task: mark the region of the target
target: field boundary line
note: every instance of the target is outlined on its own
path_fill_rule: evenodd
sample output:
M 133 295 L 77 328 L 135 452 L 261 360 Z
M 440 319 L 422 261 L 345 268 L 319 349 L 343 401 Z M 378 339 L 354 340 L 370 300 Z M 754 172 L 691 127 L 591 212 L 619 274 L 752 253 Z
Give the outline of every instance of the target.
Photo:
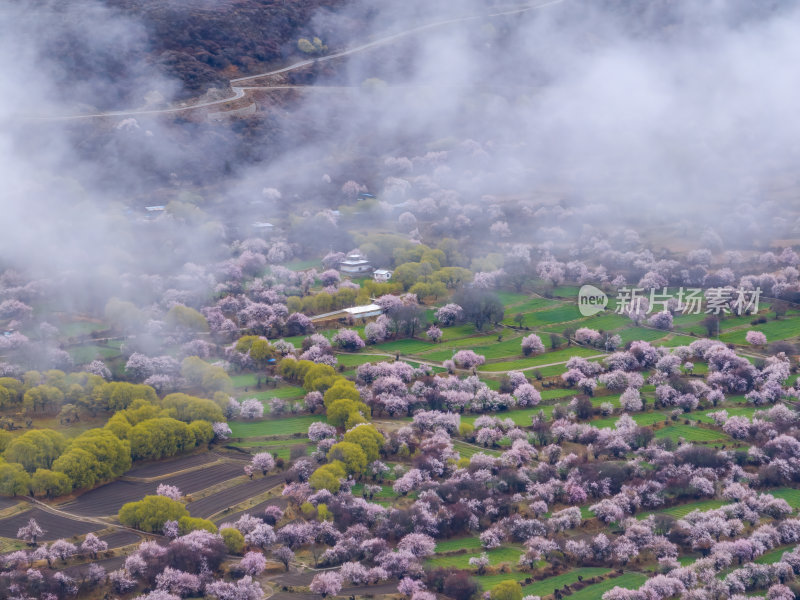
M 2 510 L 0 510 L 0 519 L 4 519 L 19 514 L 21 514 L 30 510 L 30 506 L 24 501 L 20 501 L 20 502 L 12 506 Z
M 499 373 L 506 373 L 510 371 L 524 371 L 533 369 L 537 369 L 554 366 L 563 365 L 569 362 L 569 358 L 568 360 L 551 363 L 536 365 L 520 368 L 495 371 L 486 371 L 481 369 L 477 369 L 477 373 L 483 373 L 489 375 Z M 497 365 L 502 364 L 505 362 L 514 362 L 514 360 L 522 360 L 520 359 L 516 359 L 512 360 L 500 360 L 489 363 L 487 361 L 486 365 Z M 587 360 L 606 357 L 609 354 L 599 354 L 583 357 Z
M 176 471 L 151 477 L 144 477 L 128 476 L 124 475 L 118 478 L 118 480 L 140 483 L 150 483 L 158 481 L 162 479 L 192 472 L 227 462 L 221 457 L 214 461 L 209 463 L 204 463 Z
M 117 529 L 134 533 L 141 536 L 144 532 L 136 529 L 125 526 L 121 524 L 108 521 L 101 518 L 78 515 L 56 508 L 31 497 L 27 497 L 29 502 L 47 512 L 67 519 L 80 522 L 91 523 L 104 526 L 103 528 L 113 527 Z M 160 537 L 164 537 L 157 534 L 148 534 Z
M 269 499 L 274 491 L 284 485 L 284 483 L 280 483 L 272 487 L 239 503 L 216 512 L 206 518 L 212 521 L 216 519 L 220 519 L 225 516 L 223 513 L 228 514 L 233 514 L 248 510 Z
M 186 494 L 185 497 L 191 497 L 191 502 L 195 502 L 216 494 L 244 483 L 250 479 L 245 475 L 240 475 L 230 479 L 228 479 L 193 493 Z

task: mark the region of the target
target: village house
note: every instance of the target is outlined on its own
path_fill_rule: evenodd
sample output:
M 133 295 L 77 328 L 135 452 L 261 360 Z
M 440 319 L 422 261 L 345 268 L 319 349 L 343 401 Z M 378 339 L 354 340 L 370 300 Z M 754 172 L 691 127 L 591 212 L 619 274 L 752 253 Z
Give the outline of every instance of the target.
M 372 270 L 372 268 L 368 260 L 360 251 L 356 249 L 348 253 L 344 259 L 339 263 L 339 271 L 352 275 L 361 275 Z
M 373 277 L 376 282 L 383 283 L 388 282 L 391 277 L 392 273 L 391 271 L 384 269 L 378 269 L 373 272 Z

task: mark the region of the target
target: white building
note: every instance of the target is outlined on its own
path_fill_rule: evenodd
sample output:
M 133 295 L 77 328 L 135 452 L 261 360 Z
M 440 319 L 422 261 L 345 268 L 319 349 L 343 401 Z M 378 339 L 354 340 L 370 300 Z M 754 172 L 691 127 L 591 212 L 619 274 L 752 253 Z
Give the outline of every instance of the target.
M 340 262 L 339 269 L 341 272 L 353 275 L 360 275 L 373 270 L 367 259 L 359 250 L 353 250 Z
M 347 308 L 345 308 L 344 312 L 356 319 L 362 319 L 379 316 L 383 313 L 383 309 L 377 304 L 366 305 Z
M 311 321 L 316 324 L 326 322 L 337 321 L 344 322 L 350 319 L 354 320 L 359 319 L 367 319 L 381 315 L 384 310 L 377 304 L 366 305 L 346 308 L 331 312 L 313 316 L 311 317 Z
M 384 269 L 378 269 L 373 273 L 373 277 L 376 282 L 383 283 L 388 282 L 391 277 L 392 273 L 391 271 Z

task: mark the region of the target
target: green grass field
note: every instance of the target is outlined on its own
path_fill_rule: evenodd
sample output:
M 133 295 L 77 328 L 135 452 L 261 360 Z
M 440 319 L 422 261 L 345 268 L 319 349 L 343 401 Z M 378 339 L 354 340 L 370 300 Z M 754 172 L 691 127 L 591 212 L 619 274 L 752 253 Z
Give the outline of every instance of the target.
M 95 344 L 86 345 L 71 347 L 67 351 L 72 359 L 76 364 L 85 364 L 91 362 L 96 359 L 107 360 L 121 355 L 118 349 Z
M 0 552 L 4 553 L 8 553 L 19 550 L 26 549 L 27 545 L 24 541 L 8 538 L 0 537 Z
M 462 569 L 471 569 L 469 562 L 469 558 L 480 556 L 482 552 L 478 551 L 469 553 L 445 555 L 437 555 L 426 561 L 427 565 L 433 567 L 452 567 Z M 523 547 L 505 546 L 504 546 L 487 551 L 487 555 L 490 561 L 490 566 L 495 566 L 501 563 L 506 562 L 516 565 L 520 556 L 524 551 Z
M 769 342 L 784 340 L 796 337 L 800 334 L 800 318 L 794 317 L 793 318 L 785 317 L 778 321 L 769 321 L 763 324 L 753 326 L 749 326 L 720 335 L 720 340 L 728 343 L 741 344 L 746 344 L 745 338 L 747 331 L 752 330 L 760 331 L 766 335 Z
M 725 402 L 727 404 L 738 404 L 743 405 L 748 404 L 747 398 L 743 395 L 735 395 L 726 397 Z
M 708 415 L 708 413 L 716 412 L 724 409 L 722 408 L 714 408 L 708 410 L 685 414 L 685 418 L 703 423 L 713 424 L 713 420 Z M 736 416 L 744 416 L 750 418 L 757 409 L 753 406 L 734 406 L 732 407 L 723 407 L 727 412 L 729 417 Z
M 530 327 L 536 322 L 536 312 L 553 308 L 561 304 L 559 301 L 540 298 L 533 298 L 528 301 L 517 305 L 509 306 L 505 307 L 505 317 L 502 321 L 503 325 L 513 326 Z M 521 323 L 518 323 L 514 317 L 518 314 L 524 315 Z
M 374 345 L 373 348 L 379 351 L 388 353 L 411 354 L 418 354 L 427 350 L 435 349 L 436 345 L 427 341 L 412 339 L 401 339 Z
M 276 398 L 300 400 L 305 395 L 305 391 L 299 387 L 286 387 L 282 388 L 262 388 L 259 392 L 255 388 L 246 392 L 242 389 L 235 395 L 241 400 L 249 398 L 255 398 L 259 400 L 264 404 L 267 411 L 269 410 L 269 400 Z
M 290 269 L 294 271 L 300 271 L 307 270 L 313 268 L 320 268 L 320 261 L 316 259 L 297 259 L 287 262 L 285 266 Z
M 681 519 L 694 510 L 699 510 L 703 512 L 710 510 L 719 508 L 730 503 L 725 500 L 703 500 L 680 505 L 658 511 L 659 513 L 671 516 L 677 519 Z
M 620 587 L 628 589 L 637 589 L 642 586 L 648 577 L 639 573 L 628 572 L 618 577 L 605 580 L 599 583 L 588 586 L 568 596 L 569 600 L 599 600 L 604 593 L 615 587 Z
M 692 442 L 717 442 L 731 440 L 728 436 L 722 432 L 688 425 L 671 425 L 655 431 L 655 438 L 670 438 L 677 443 L 680 437 Z
M 701 323 L 707 316 L 703 311 L 698 313 L 689 313 L 685 314 L 679 313 L 674 316 L 673 322 L 674 328 L 682 328 Z
M 454 450 L 458 452 L 462 458 L 469 458 L 475 454 L 481 452 L 488 455 L 495 456 L 500 456 L 501 451 L 489 448 L 482 448 L 456 440 L 453 444 Z
M 304 446 L 305 454 L 308 455 L 313 451 L 313 446 L 309 445 L 307 439 L 301 440 L 282 440 L 276 441 L 268 440 L 264 441 L 236 442 L 229 444 L 230 446 L 247 450 L 250 450 L 255 453 L 267 451 L 280 458 L 287 460 L 291 459 L 291 449 L 295 446 Z
M 532 595 L 545 596 L 551 594 L 556 590 L 562 588 L 566 585 L 571 585 L 579 581 L 578 577 L 585 579 L 610 573 L 609 569 L 601 567 L 585 567 L 573 569 L 562 574 L 538 581 L 523 587 L 523 595 Z
M 517 360 L 497 362 L 489 364 L 485 364 L 479 367 L 479 371 L 503 371 L 528 368 L 555 363 L 560 363 L 565 362 L 574 356 L 586 357 L 599 355 L 604 353 L 599 350 L 575 346 L 564 348 L 564 349 L 548 352 L 527 358 L 522 358 Z M 561 372 L 563 372 L 563 365 Z
M 475 579 L 484 591 L 489 591 L 498 584 L 504 581 L 510 580 L 521 581 L 528 577 L 528 574 L 517 571 L 510 571 L 512 572 L 489 575 L 476 576 Z
M 570 389 L 556 388 L 549 388 L 541 390 L 541 394 L 542 400 L 548 400 L 562 398 L 568 398 L 573 396 L 576 394 L 575 390 Z
M 641 413 L 635 413 L 630 415 L 639 426 L 648 426 L 668 419 L 668 413 L 662 412 L 645 412 Z M 593 426 L 600 428 L 614 428 L 620 416 L 616 416 L 608 417 L 595 420 L 588 422 Z
M 456 350 L 464 348 L 476 348 L 497 343 L 498 333 L 492 332 L 487 335 L 478 336 L 474 335 L 450 340 L 446 340 L 435 345 L 433 350 L 424 355 L 426 356 L 431 352 L 436 352 L 445 349 L 451 349 Z M 512 336 L 506 333 L 507 338 Z
M 77 337 L 90 334 L 95 331 L 99 331 L 105 329 L 107 326 L 102 323 L 81 320 L 83 321 L 74 321 L 60 325 L 59 330 L 62 337 L 66 338 Z
M 796 510 L 800 507 L 800 490 L 789 488 L 777 488 L 779 489 L 768 490 L 764 490 L 765 492 L 770 494 L 777 498 L 785 499 L 791 507 Z
M 527 427 L 531 425 L 531 418 L 535 415 L 542 409 L 548 417 L 552 412 L 553 406 L 539 406 L 507 411 L 503 412 L 491 413 L 491 415 L 502 419 L 511 418 L 516 425 Z M 463 415 L 461 421 L 464 423 L 474 424 L 475 420 L 482 415 L 475 414 L 473 415 Z
M 508 307 L 522 304 L 533 298 L 526 293 L 506 291 L 498 291 L 497 294 L 504 306 L 504 307 Z
M 251 387 L 255 387 L 257 384 L 257 375 L 253 373 L 246 373 L 244 374 L 239 374 L 230 376 L 231 381 L 232 381 L 235 388 Z
M 753 562 L 760 564 L 771 564 L 780 561 L 784 553 L 791 551 L 794 547 L 791 545 L 785 545 L 767 552 L 756 558 Z
M 581 326 L 597 330 L 610 331 L 629 326 L 632 322 L 628 317 L 611 312 L 606 311 L 588 318 L 581 322 Z
M 261 421 L 230 421 L 229 424 L 231 428 L 233 438 L 245 438 L 266 436 L 289 435 L 300 433 L 306 433 L 311 423 L 320 421 L 324 422 L 326 419 L 324 415 L 305 415 L 278 419 L 272 419 Z
M 574 285 L 561 285 L 550 288 L 549 284 L 543 281 L 539 283 L 549 290 L 549 294 L 553 296 L 553 297 L 564 298 L 571 301 L 576 302 L 580 288 L 580 286 Z
M 287 399 L 288 398 L 303 398 L 306 392 L 301 386 L 285 386 L 266 390 L 270 397 Z
M 481 549 L 481 543 L 479 537 L 463 537 L 461 538 L 455 538 L 447 540 L 438 541 L 435 547 L 435 553 L 440 554 L 466 549 Z
M 636 340 L 642 340 L 650 342 L 664 338 L 669 332 L 661 330 L 645 328 L 646 327 L 630 327 L 617 332 L 622 339 L 623 343 L 627 343 Z
M 444 342 L 464 337 L 475 335 L 477 332 L 474 324 L 469 323 L 467 324 L 442 328 Z
M 522 337 L 515 337 L 498 342 L 495 334 L 483 337 L 471 337 L 438 344 L 435 349 L 419 354 L 421 358 L 433 361 L 442 361 L 450 359 L 454 353 L 462 349 L 471 349 L 483 356 L 489 361 L 499 359 L 523 356 L 521 346 Z
M 479 379 L 491 389 L 495 391 L 498 391 L 500 387 L 500 380 L 487 377 L 482 377 Z
M 552 377 L 559 376 L 566 371 L 564 364 L 551 365 L 553 366 L 535 368 L 531 369 L 528 374 L 538 373 L 543 377 Z M 596 361 L 593 358 L 592 361 Z
M 620 407 L 620 395 L 611 395 L 609 396 L 595 396 L 589 399 L 594 407 L 598 407 L 602 404 L 607 402 L 611 404 L 616 408 Z
M 561 306 L 529 313 L 526 315 L 525 326 L 533 328 L 568 322 L 577 320 L 583 318 L 578 309 L 577 304 L 567 304 Z M 506 317 L 514 315 L 509 313 L 515 313 L 514 308 L 507 312 Z
M 398 497 L 398 495 L 393 489 L 391 485 L 381 485 L 381 491 L 373 497 L 376 499 L 394 499 Z M 359 483 L 354 485 L 351 491 L 352 491 L 353 496 L 361 496 L 363 491 L 364 485 L 363 483 Z M 413 496 L 413 493 L 408 495 Z
M 373 362 L 380 362 L 388 359 L 385 357 L 367 354 L 363 355 L 337 354 L 336 356 L 338 364 L 350 367 L 358 366 L 362 364 Z
M 656 345 L 661 346 L 672 348 L 680 346 L 686 346 L 690 344 L 694 341 L 696 341 L 696 338 L 689 336 L 681 335 L 677 335 L 673 334 L 667 339 L 659 340 Z

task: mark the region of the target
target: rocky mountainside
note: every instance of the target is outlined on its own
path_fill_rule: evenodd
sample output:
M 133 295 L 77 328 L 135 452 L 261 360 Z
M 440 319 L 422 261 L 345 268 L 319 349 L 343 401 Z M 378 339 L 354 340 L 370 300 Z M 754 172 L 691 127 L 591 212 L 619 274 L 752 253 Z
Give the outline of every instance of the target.
M 324 25 L 326 20 L 318 17 L 345 4 L 345 0 L 106 0 L 106 4 L 136 18 L 145 27 L 150 43 L 150 57 L 163 73 L 181 80 L 184 94 L 195 95 L 212 86 L 225 86 L 228 79 L 244 74 L 252 73 L 299 53 L 298 39 L 319 37 L 328 45 L 332 31 Z

